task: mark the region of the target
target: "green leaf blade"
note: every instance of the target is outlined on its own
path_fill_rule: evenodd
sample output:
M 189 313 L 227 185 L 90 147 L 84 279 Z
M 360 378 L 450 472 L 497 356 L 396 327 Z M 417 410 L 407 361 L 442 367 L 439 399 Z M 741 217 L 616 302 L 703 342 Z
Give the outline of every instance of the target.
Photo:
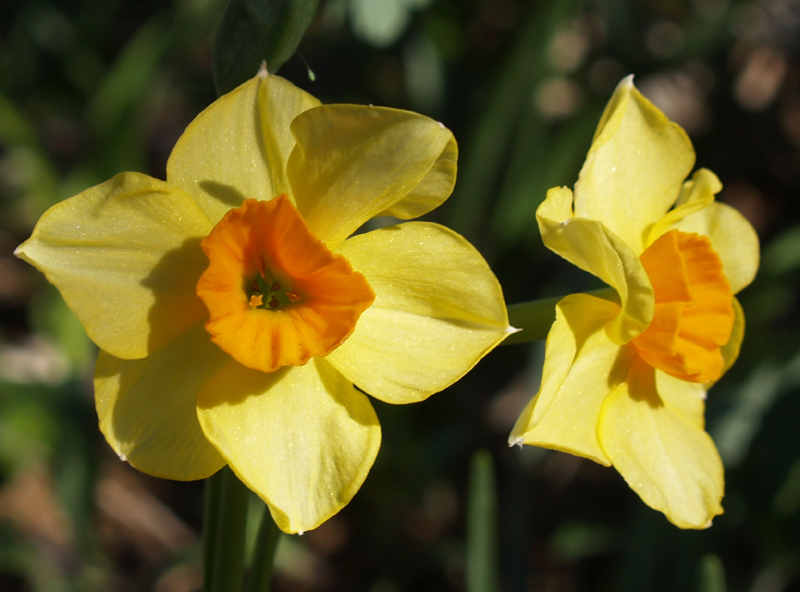
M 295 52 L 302 38 L 312 21 L 318 6 L 319 0 L 230 0 L 217 33 L 214 50 L 214 81 L 219 96 L 230 91 L 255 75 L 261 63 L 266 61 L 269 72 L 275 73 Z

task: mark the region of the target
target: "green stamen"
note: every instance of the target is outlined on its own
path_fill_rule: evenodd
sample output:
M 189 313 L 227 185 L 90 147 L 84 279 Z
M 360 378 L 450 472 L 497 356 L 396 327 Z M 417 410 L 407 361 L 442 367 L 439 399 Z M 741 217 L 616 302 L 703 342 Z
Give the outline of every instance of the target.
M 300 295 L 287 289 L 272 276 L 262 258 L 259 262 L 259 267 L 258 274 L 253 277 L 249 282 L 246 291 L 248 299 L 252 308 L 260 308 L 268 310 L 278 310 L 290 304 L 299 302 L 302 298 Z

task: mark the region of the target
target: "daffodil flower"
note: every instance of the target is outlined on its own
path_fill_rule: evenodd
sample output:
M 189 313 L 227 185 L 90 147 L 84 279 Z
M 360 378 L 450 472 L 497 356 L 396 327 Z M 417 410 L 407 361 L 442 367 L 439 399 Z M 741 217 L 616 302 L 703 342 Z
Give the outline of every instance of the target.
M 642 96 L 629 76 L 620 83 L 605 111 L 573 192 L 567 187 L 551 188 L 536 215 L 545 246 L 613 287 L 613 298 L 577 293 L 558 302 L 555 321 L 549 333 L 540 390 L 522 412 L 509 438 L 510 444 L 530 444 L 569 452 L 616 468 L 641 499 L 681 528 L 704 528 L 721 512 L 724 489 L 723 465 L 711 437 L 704 431 L 704 400 L 707 389 L 736 359 L 744 330 L 743 312 L 733 295 L 753 281 L 759 262 L 758 238 L 750 224 L 735 210 L 714 200 L 722 185 L 710 170 L 699 169 L 687 180 L 696 156 L 687 134 Z
M 461 236 L 431 222 L 409 222 L 357 234 L 376 215 L 413 219 L 439 206 L 451 194 L 456 174 L 457 145 L 449 129 L 421 115 L 393 109 L 348 105 L 321 105 L 318 100 L 264 69 L 254 78 L 212 104 L 189 125 L 169 157 L 166 183 L 139 173 L 123 173 L 49 209 L 17 253 L 54 283 L 100 350 L 93 382 L 101 430 L 114 450 L 135 467 L 154 476 L 182 480 L 207 478 L 226 464 L 267 503 L 277 525 L 287 533 L 313 529 L 343 507 L 361 486 L 378 452 L 382 432 L 367 393 L 385 402 L 400 404 L 420 401 L 458 380 L 510 332 L 500 286 L 481 255 Z

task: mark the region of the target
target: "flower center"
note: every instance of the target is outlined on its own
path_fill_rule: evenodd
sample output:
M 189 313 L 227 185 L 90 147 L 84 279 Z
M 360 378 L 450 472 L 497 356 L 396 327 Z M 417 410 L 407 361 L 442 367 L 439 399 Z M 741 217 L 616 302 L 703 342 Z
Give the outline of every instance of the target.
M 271 372 L 287 365 L 303 365 L 313 358 L 327 355 L 347 339 L 354 329 L 359 317 L 374 301 L 374 293 L 363 275 L 354 271 L 345 257 L 333 253 L 311 233 L 288 197 L 282 195 L 270 201 L 247 200 L 238 208 L 230 210 L 200 244 L 209 259 L 209 265 L 198 281 L 197 293 L 210 311 L 205 325 L 214 342 L 241 364 L 260 371 Z
M 251 280 L 247 286 L 246 293 L 251 308 L 260 308 L 268 310 L 277 310 L 291 303 L 296 303 L 302 301 L 303 297 L 299 294 L 284 288 L 272 275 L 264 259 L 264 255 L 259 255 L 257 259 L 257 273 Z
M 724 363 L 720 347 L 729 341 L 735 318 L 730 285 L 724 273 L 722 262 L 707 237 L 671 230 L 654 241 L 642 254 L 640 259 L 654 289 L 655 301 L 654 317 L 647 329 L 632 341 L 640 357 L 652 366 L 683 380 L 701 383 L 717 380 L 722 374 Z

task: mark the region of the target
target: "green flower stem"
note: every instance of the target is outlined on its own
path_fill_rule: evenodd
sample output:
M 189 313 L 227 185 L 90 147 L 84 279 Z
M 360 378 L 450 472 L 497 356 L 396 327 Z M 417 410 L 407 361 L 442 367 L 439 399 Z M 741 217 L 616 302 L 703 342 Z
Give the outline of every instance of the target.
M 497 554 L 497 499 L 494 466 L 491 454 L 486 450 L 479 450 L 473 455 L 470 466 L 467 518 L 467 545 L 466 588 L 467 592 L 493 592 L 498 589 Z
M 525 343 L 545 339 L 555 319 L 555 306 L 564 296 L 556 297 L 519 303 L 508 306 L 508 312 L 510 325 L 521 330 L 513 334 L 504 340 L 503 345 Z M 619 302 L 617 292 L 612 288 L 608 287 L 586 293 L 593 296 Z
M 244 565 L 245 537 L 249 491 L 227 466 L 207 480 L 204 529 L 204 592 L 234 592 L 242 588 Z
M 270 592 L 275 554 L 281 533 L 271 516 L 268 508 L 264 508 L 263 516 L 258 530 L 251 568 L 248 592 Z
M 205 480 L 203 528 L 203 547 L 202 551 L 204 592 L 208 592 L 210 583 L 213 578 L 213 572 L 218 521 L 217 515 L 220 509 L 220 499 L 222 487 L 221 473 L 219 472 Z

